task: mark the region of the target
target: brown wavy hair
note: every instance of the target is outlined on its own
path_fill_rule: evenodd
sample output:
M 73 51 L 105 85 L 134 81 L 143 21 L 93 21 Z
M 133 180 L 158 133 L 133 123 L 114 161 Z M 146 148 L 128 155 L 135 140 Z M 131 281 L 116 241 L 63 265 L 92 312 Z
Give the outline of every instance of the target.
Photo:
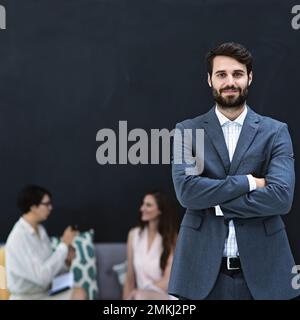
M 163 249 L 160 259 L 160 267 L 163 272 L 166 267 L 168 258 L 171 252 L 174 250 L 178 233 L 179 227 L 179 216 L 176 210 L 173 202 L 165 193 L 158 191 L 153 191 L 145 194 L 145 196 L 149 195 L 153 196 L 161 213 L 160 217 L 159 215 L 158 231 L 162 237 L 162 241 Z M 141 227 L 141 232 L 148 225 L 148 221 L 142 221 L 140 213 L 139 224 L 140 229 Z

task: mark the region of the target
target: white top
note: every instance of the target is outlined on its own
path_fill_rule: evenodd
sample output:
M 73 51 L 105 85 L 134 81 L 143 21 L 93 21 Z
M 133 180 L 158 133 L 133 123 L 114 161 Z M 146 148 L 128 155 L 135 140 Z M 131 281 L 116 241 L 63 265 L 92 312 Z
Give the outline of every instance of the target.
M 153 282 L 157 281 L 161 279 L 163 274 L 160 265 L 160 259 L 163 247 L 162 246 L 162 236 L 157 232 L 148 252 L 148 229 L 146 226 L 140 234 L 141 229 L 138 227 L 133 229 L 133 239 L 132 243 L 133 249 L 133 263 L 135 272 L 136 280 L 136 284 L 138 289 L 145 289 L 149 288 L 153 289 L 157 289 L 158 291 L 162 291 L 159 287 L 153 286 Z
M 29 223 L 25 219 L 21 217 L 16 223 L 10 233 L 5 246 L 6 262 L 7 284 L 9 290 L 12 295 L 12 300 L 16 296 L 25 295 L 45 294 L 49 288 L 54 277 L 58 274 L 67 270 L 65 262 L 68 252 L 68 248 L 66 244 L 60 243 L 55 251 L 52 250 L 49 238 L 45 229 L 42 225 L 38 225 L 39 237 Z

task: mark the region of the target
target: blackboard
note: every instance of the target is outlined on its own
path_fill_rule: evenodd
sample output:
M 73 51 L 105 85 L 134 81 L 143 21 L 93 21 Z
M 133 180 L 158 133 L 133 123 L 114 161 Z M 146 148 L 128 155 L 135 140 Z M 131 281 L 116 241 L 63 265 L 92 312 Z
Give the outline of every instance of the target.
M 1 178 L 0 241 L 4 242 L 19 213 L 15 204 L 16 193 L 27 183 L 41 184 L 53 192 L 54 211 L 46 224 L 49 234 L 60 234 L 68 223 L 76 223 L 83 229 L 94 228 L 97 242 L 111 242 L 126 241 L 128 229 L 137 222 L 139 209 L 144 193 L 153 189 L 162 189 L 175 198 L 169 165 L 99 165 L 96 160 L 96 151 L 100 144 L 96 140 L 97 131 L 103 128 L 117 129 L 120 120 L 126 120 L 129 129 L 174 128 L 176 122 L 205 113 L 214 104 L 206 80 L 204 55 L 212 46 L 225 41 L 235 41 L 244 44 L 254 55 L 254 79 L 247 103 L 256 111 L 288 123 L 295 150 L 297 182 L 299 179 L 299 129 L 300 37 L 296 13 L 292 13 L 294 1 L 182 0 L 153 0 L 149 1 L 123 0 L 0 0 L 0 5 L 6 8 L 6 30 L 0 30 L 0 114 Z M 300 203 L 297 184 L 292 212 L 284 218 L 296 260 L 300 263 L 300 247 L 298 237 Z M 184 211 L 178 206 L 179 215 Z

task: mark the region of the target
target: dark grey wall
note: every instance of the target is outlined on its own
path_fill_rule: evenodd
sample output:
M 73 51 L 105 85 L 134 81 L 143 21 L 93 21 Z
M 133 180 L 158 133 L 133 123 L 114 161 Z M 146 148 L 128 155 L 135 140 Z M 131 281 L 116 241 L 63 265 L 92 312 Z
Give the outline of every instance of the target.
M 36 183 L 46 186 L 53 192 L 55 209 L 47 224 L 50 234 L 60 233 L 68 223 L 77 223 L 83 229 L 95 227 L 97 241 L 125 241 L 128 229 L 136 222 L 140 201 L 147 190 L 159 187 L 174 195 L 169 165 L 133 165 L 100 166 L 96 161 L 96 151 L 99 145 L 95 139 L 97 131 L 102 128 L 118 128 L 118 120 L 128 120 L 128 128 L 173 128 L 177 121 L 206 112 L 213 103 L 206 81 L 206 74 L 203 56 L 211 46 L 223 41 L 232 40 L 243 43 L 252 51 L 254 58 L 254 81 L 248 102 L 256 111 L 287 122 L 293 139 L 296 158 L 299 153 L 299 132 L 300 32 L 291 28 L 293 1 L 252 1 L 224 0 L 220 1 L 178 0 L 127 1 L 123 0 L 0 0 L 7 10 L 7 30 L 0 32 L 0 114 L 1 178 L 0 241 L 5 241 L 9 231 L 18 217 L 15 201 L 16 193 L 26 183 Z M 298 237 L 300 203 L 297 188 L 292 213 L 285 218 L 290 239 L 296 259 L 300 264 L 300 247 Z M 298 181 L 299 177 L 297 158 L 296 167 Z

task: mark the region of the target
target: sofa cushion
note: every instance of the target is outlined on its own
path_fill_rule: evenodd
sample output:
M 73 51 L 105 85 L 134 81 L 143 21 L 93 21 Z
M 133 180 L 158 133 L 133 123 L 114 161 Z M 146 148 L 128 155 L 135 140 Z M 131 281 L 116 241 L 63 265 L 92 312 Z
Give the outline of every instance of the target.
M 119 285 L 120 283 L 121 288 L 123 288 L 125 283 L 126 279 L 128 264 L 127 260 L 125 260 L 125 261 L 119 264 L 114 265 L 112 268 L 114 272 L 116 272 L 118 279 Z
M 94 233 L 93 229 L 85 232 L 82 232 L 77 236 L 75 238 L 72 245 L 73 245 L 76 251 L 76 255 L 71 265 L 71 269 L 74 275 L 74 285 L 85 289 L 90 300 L 97 299 L 98 297 L 98 286 L 97 279 L 96 260 L 93 241 Z M 55 248 L 60 241 L 61 240 L 52 236 L 51 240 L 52 246 Z
M 8 300 L 10 295 L 9 292 L 6 287 L 6 281 L 5 262 L 5 249 L 4 245 L 2 248 L 0 245 L 0 300 Z
M 122 289 L 119 283 L 117 275 L 113 270 L 113 266 L 117 264 L 121 263 L 125 261 L 127 256 L 126 243 L 95 243 L 95 253 L 97 261 L 97 267 L 98 273 L 97 278 L 99 286 L 99 298 L 106 300 L 115 300 L 122 299 Z

